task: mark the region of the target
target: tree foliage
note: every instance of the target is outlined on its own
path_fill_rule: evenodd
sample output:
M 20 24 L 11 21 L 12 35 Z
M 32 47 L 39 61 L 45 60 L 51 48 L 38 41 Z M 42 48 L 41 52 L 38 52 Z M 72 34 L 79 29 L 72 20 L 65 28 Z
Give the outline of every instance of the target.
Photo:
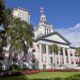
M 0 0 L 0 52 L 2 53 L 3 52 L 3 48 L 6 44 L 6 42 L 5 31 L 2 29 L 1 29 L 3 26 L 6 19 L 6 13 L 5 9 L 6 11 L 4 0 Z
M 8 25 L 11 23 L 11 18 L 12 14 L 11 16 L 11 11 L 8 7 L 8 9 L 6 8 L 4 9 L 3 7 L 3 12 L 5 12 L 0 15 L 0 17 L 2 20 L 0 22 L 1 28 L 3 28 L 3 30 L 0 30 L 0 49 L 2 53 L 3 51 L 3 47 L 7 46 L 7 38 L 6 33 Z M 4 17 L 5 18 L 1 17 L 3 15 Z
M 54 68 L 56 64 L 55 63 L 55 54 L 57 54 L 59 49 L 58 50 L 58 45 L 57 44 L 53 44 L 52 47 L 52 49 L 54 53 Z
M 21 20 L 18 18 L 12 18 L 10 23 L 7 28 L 6 33 L 6 34 L 8 38 L 8 40 L 11 46 L 12 47 L 18 50 L 21 50 L 26 51 L 27 49 L 27 47 L 31 46 L 33 38 L 33 31 L 31 30 L 33 30 L 31 25 L 26 22 Z
M 80 47 L 79 47 L 75 49 L 77 50 L 76 51 L 80 57 Z
M 31 46 L 32 44 L 34 34 L 33 36 L 33 30 L 32 25 L 29 24 L 25 21 L 23 21 L 19 18 L 14 18 L 12 14 L 12 9 L 7 8 L 9 9 L 5 8 L 5 5 L 3 0 L 0 0 L 0 26 L 2 23 L 4 27 L 4 31 L 2 32 L 0 32 L 1 37 L 0 42 L 0 46 L 2 47 L 4 41 L 8 43 L 6 44 L 10 44 L 12 48 L 14 48 L 18 50 L 22 50 L 26 52 L 27 52 L 27 48 Z
M 54 44 L 52 47 L 54 53 L 57 53 L 58 52 L 58 48 L 57 44 Z

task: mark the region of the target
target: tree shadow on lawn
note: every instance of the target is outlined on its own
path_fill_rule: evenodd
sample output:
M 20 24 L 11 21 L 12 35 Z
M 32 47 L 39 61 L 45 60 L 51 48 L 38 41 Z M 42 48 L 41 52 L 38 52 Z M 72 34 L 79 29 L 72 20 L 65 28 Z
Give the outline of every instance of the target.
M 17 76 L 5 77 L 0 77 L 0 80 L 80 80 L 80 77 L 74 77 L 62 78 L 57 77 L 57 78 L 45 79 L 28 79 L 27 76 L 23 75 L 24 76 Z
M 80 80 L 80 74 L 76 74 L 78 75 L 74 75 L 67 78 L 63 78 L 59 77 L 48 79 L 28 79 L 27 75 L 22 75 L 10 76 L 6 77 L 8 76 L 4 77 L 0 77 L 0 80 Z
M 4 77 L 0 77 L 0 80 L 28 80 L 28 79 L 25 75 L 22 75 L 18 76 L 12 76 Z

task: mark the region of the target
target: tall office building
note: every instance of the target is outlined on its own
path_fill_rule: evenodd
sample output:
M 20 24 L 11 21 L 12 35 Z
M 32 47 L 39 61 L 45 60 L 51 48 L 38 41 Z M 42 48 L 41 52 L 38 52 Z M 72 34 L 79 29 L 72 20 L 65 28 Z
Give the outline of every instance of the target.
M 29 24 L 30 22 L 30 16 L 29 12 L 25 9 L 21 8 L 14 8 L 13 11 L 13 16 L 17 18 L 21 18 L 20 19 L 28 22 Z

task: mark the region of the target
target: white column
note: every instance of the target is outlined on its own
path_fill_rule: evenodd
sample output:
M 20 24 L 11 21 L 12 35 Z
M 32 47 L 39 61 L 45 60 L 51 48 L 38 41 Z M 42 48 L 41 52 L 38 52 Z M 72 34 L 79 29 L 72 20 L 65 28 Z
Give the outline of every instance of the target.
M 39 44 L 39 69 L 43 69 L 42 58 L 42 44 Z
M 55 52 L 55 68 L 57 64 L 57 54 Z
M 60 50 L 59 48 L 58 55 L 58 65 L 60 65 Z
M 71 60 L 70 53 L 70 49 L 68 49 L 68 58 L 69 64 L 71 64 Z
M 52 55 L 53 55 L 53 68 L 55 63 L 54 61 L 54 51 Z
M 75 50 L 73 53 L 73 59 L 74 67 L 76 67 L 76 63 L 75 54 Z
M 47 64 L 46 68 L 48 69 L 49 67 L 49 48 L 47 44 L 46 46 L 46 52 Z
M 63 48 L 63 54 L 64 66 L 66 63 L 66 59 L 65 52 L 65 48 Z

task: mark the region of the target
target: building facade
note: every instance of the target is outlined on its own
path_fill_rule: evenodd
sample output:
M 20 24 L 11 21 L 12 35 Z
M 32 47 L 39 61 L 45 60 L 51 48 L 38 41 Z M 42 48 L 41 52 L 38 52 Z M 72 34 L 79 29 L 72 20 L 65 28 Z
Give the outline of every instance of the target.
M 34 54 L 36 58 L 36 60 L 37 60 L 39 64 L 38 65 L 39 67 L 37 68 L 42 69 L 56 68 L 58 69 L 71 68 L 75 69 L 79 68 L 80 70 L 80 65 L 79 67 L 80 61 L 80 57 L 76 55 L 77 53 L 76 54 L 76 49 L 72 47 L 71 48 L 71 43 L 66 39 L 58 32 L 54 30 L 54 26 L 53 26 L 50 24 L 48 22 L 46 18 L 46 16 L 43 11 L 42 11 L 38 25 L 34 30 L 35 38 L 34 37 L 33 47 L 35 50 Z M 52 48 L 55 43 L 57 45 L 59 49 L 57 53 L 54 53 L 52 49 Z
M 12 15 L 16 18 L 20 18 L 20 19 L 28 22 L 29 24 L 30 22 L 30 14 L 26 9 L 20 8 L 14 8 L 12 13 L 14 14 Z
M 35 34 L 33 43 L 33 47 L 28 49 L 28 54 L 24 55 L 24 54 L 22 51 L 21 54 L 16 54 L 14 53 L 12 54 L 13 58 L 11 57 L 10 59 L 10 45 L 7 45 L 7 47 L 4 47 L 5 53 L 4 59 L 2 60 L 0 60 L 2 64 L 3 69 L 8 69 L 11 65 L 15 64 L 20 66 L 21 68 L 25 67 L 31 69 L 49 69 L 53 68 L 58 69 L 64 69 L 68 68 L 73 69 L 80 69 L 80 57 L 77 55 L 76 50 L 74 47 L 71 47 L 71 43 L 66 39 L 58 32 L 54 30 L 54 26 L 53 26 L 47 22 L 46 16 L 42 10 L 40 18 L 38 25 L 34 30 L 34 34 Z M 30 15 L 27 14 L 30 14 L 23 9 L 17 8 L 19 9 L 14 9 L 13 14 L 16 17 L 18 17 L 22 19 L 20 20 L 24 20 L 28 22 L 29 24 L 30 22 Z M 55 43 L 58 47 L 58 52 L 56 53 L 54 53 L 52 47 Z

